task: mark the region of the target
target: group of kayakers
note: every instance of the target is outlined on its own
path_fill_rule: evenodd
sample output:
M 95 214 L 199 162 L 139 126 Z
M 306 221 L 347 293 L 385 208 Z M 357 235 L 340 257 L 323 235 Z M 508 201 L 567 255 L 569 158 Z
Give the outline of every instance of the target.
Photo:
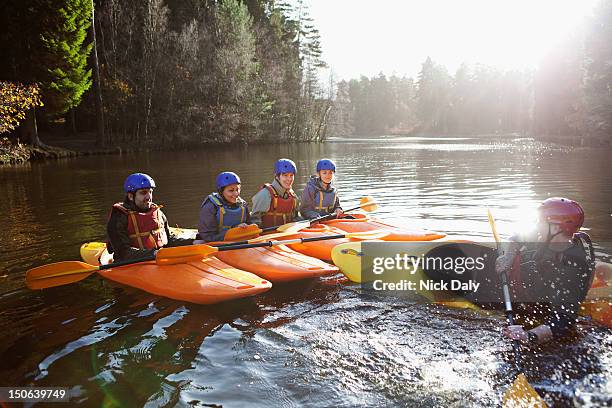
M 334 181 L 336 166 L 331 159 L 320 159 L 316 165 L 316 174 L 309 179 L 299 200 L 292 188 L 297 171 L 295 162 L 284 158 L 275 162 L 273 181 L 262 186 L 252 199 L 252 208 L 240 197 L 241 181 L 237 174 L 229 171 L 220 173 L 216 179 L 216 191 L 205 197 L 200 209 L 196 241 L 176 238 L 171 235 L 166 217 L 159 206 L 153 203 L 154 180 L 146 174 L 138 173 L 129 175 L 124 183 L 125 201 L 113 205 L 107 227 L 109 252 L 114 253 L 114 261 L 142 258 L 165 246 L 176 246 L 224 240 L 227 231 L 232 228 L 247 228 L 249 224 L 256 224 L 261 228 L 280 226 L 300 218 L 311 219 L 328 214 L 344 216 Z M 507 272 L 514 298 L 521 299 L 533 316 L 537 316 L 537 323 L 526 325 L 532 328 L 526 331 L 525 326 L 511 326 L 504 331 L 507 337 L 526 343 L 543 343 L 566 334 L 576 321 L 580 301 L 584 300 L 594 275 L 594 251 L 588 235 L 579 231 L 584 221 L 584 211 L 577 202 L 564 198 L 548 198 L 538 208 L 538 222 L 531 236 L 514 236 L 497 260 L 495 270 L 500 275 Z
M 247 228 L 251 223 L 263 228 L 279 226 L 300 219 L 310 219 L 329 214 L 343 215 L 337 191 L 334 185 L 336 166 L 331 159 L 320 159 L 316 165 L 316 174 L 311 177 L 299 200 L 293 189 L 293 185 L 297 171 L 295 163 L 291 159 L 281 158 L 274 163 L 274 178 L 272 182 L 264 184 L 252 198 L 253 206 L 249 208 L 248 203 L 240 197 L 241 187 L 241 179 L 236 173 L 229 171 L 221 172 L 216 178 L 216 190 L 204 198 L 200 210 L 198 224 L 198 233 L 195 241 L 175 238 L 170 235 L 167 219 L 161 210 L 153 201 L 154 180 L 148 174 L 138 173 L 129 175 L 124 184 L 125 198 L 123 202 L 114 204 L 107 226 L 108 247 L 115 261 L 145 257 L 163 246 L 176 246 L 218 241 L 223 241 L 228 230 L 232 228 Z

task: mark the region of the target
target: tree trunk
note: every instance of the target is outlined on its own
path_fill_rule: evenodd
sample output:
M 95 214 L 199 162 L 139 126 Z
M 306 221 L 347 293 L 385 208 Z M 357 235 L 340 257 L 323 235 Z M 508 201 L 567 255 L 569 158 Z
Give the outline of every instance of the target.
M 19 128 L 19 136 L 22 142 L 29 144 L 34 147 L 45 147 L 45 145 L 40 141 L 37 130 L 37 124 L 36 120 L 35 109 L 33 108 L 27 112 L 25 119 Z
M 74 107 L 68 111 L 68 113 L 66 117 L 66 132 L 69 136 L 73 136 L 76 135 L 76 123 Z
M 102 94 L 101 89 L 98 57 L 96 41 L 95 20 L 95 7 L 94 0 L 92 0 L 92 12 L 91 33 L 93 46 L 92 49 L 93 77 L 94 95 L 96 115 L 96 130 L 97 128 L 96 144 L 101 147 L 104 147 L 106 143 L 105 136 L 103 106 Z

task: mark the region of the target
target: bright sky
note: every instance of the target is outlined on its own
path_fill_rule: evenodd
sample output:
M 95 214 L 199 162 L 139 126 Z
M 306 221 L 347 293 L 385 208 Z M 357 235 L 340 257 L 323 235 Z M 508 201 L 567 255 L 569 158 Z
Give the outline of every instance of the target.
M 331 67 L 337 79 L 357 78 L 362 74 L 371 77 L 382 71 L 387 75 L 395 74 L 416 77 L 424 60 L 429 56 L 436 62 L 446 66 L 452 75 L 462 62 L 473 63 L 477 62 L 509 69 L 513 68 L 536 67 L 540 58 L 554 45 L 575 29 L 584 17 L 591 14 L 598 0 L 341 0 L 304 0 L 320 32 L 324 59 Z

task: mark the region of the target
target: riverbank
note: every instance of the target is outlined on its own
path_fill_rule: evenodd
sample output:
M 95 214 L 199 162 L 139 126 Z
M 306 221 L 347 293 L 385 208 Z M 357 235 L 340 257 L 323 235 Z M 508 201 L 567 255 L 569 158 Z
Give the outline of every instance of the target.
M 0 138 L 0 165 L 12 165 L 21 164 L 32 161 L 40 161 L 92 155 L 119 154 L 138 150 L 119 146 L 114 146 L 102 148 L 96 145 L 95 134 L 85 133 L 78 134 L 76 138 L 71 138 L 67 139 L 50 133 L 49 134 L 41 133 L 42 146 L 32 146 L 27 144 L 11 142 L 7 137 Z

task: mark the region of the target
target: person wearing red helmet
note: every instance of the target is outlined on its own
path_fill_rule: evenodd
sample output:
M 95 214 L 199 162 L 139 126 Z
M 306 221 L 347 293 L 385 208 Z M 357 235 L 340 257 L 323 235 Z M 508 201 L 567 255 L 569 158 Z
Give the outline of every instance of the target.
M 529 318 L 524 326 L 534 326 L 527 329 L 522 325 L 514 325 L 504 329 L 504 334 L 511 339 L 527 343 L 543 343 L 566 335 L 576 321 L 580 303 L 584 299 L 593 279 L 594 263 L 594 251 L 588 234 L 579 231 L 584 222 L 584 211 L 578 203 L 570 199 L 554 197 L 544 200 L 537 209 L 538 219 L 535 230 L 529 237 L 513 237 L 502 255 L 498 257 L 495 268 L 498 273 L 508 272 L 513 301 L 519 302 L 519 311 L 538 320 L 537 324 L 529 324 Z
M 149 175 L 142 173 L 135 173 L 128 176 L 124 183 L 124 191 L 126 195 L 124 201 L 114 204 L 111 210 L 107 224 L 107 244 L 108 252 L 113 254 L 113 261 L 144 258 L 154 254 L 159 249 L 165 246 L 171 246 L 190 245 L 193 240 L 174 238 L 170 233 L 166 216 L 161 210 L 161 206 L 153 203 L 153 191 L 156 186 L 154 181 Z
M 274 173 L 275 177 L 273 182 L 264 184 L 258 192 L 252 198 L 253 203 L 251 217 L 251 221 L 261 227 L 266 228 L 278 226 L 295 221 L 298 217 L 298 200 L 296 195 L 292 188 L 297 170 L 295 163 L 289 159 L 278 159 L 274 166 Z
M 217 191 L 210 194 L 206 197 L 201 206 L 198 227 L 198 233 L 197 240 L 193 243 L 199 243 L 215 241 L 223 241 L 228 230 L 235 227 L 239 227 L 246 228 L 250 221 L 249 209 L 247 203 L 240 197 L 241 185 L 241 181 L 237 174 L 232 172 L 221 172 L 216 179 L 216 185 Z

